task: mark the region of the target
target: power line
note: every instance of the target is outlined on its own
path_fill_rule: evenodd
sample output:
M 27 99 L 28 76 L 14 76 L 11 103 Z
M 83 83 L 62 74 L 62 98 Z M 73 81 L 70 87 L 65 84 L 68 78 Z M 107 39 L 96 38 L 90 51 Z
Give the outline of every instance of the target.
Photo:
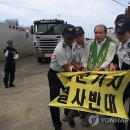
M 115 0 L 112 0 L 115 2 L 123 6 L 127 7 L 127 6 Z

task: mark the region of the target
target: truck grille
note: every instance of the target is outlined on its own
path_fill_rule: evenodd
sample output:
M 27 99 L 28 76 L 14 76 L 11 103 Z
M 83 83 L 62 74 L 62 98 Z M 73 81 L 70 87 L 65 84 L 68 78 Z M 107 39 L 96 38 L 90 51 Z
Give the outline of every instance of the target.
M 59 39 L 49 39 L 41 40 L 40 38 L 39 42 L 38 46 L 39 44 L 39 51 L 42 53 L 53 53 L 54 50 L 56 46 L 59 41 Z

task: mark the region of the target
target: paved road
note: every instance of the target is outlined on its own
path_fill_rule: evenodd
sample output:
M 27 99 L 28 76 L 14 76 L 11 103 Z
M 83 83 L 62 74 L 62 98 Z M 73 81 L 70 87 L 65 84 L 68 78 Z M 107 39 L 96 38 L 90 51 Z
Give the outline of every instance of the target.
M 49 96 L 48 84 L 46 75 L 49 68 L 49 64 L 41 64 L 41 65 L 37 63 L 35 58 L 33 57 L 29 57 L 22 59 L 18 60 L 17 65 L 16 78 L 15 83 L 16 87 L 12 88 L 4 88 L 3 82 L 2 80 L 4 75 L 3 72 L 4 63 L 0 61 L 0 130 L 54 130 L 50 117 L 48 106 L 49 100 Z M 75 118 L 76 123 L 76 127 L 74 128 L 70 128 L 68 124 L 69 123 L 63 123 L 63 130 L 116 130 L 114 125 L 106 123 L 107 124 L 100 123 L 97 125 L 93 127 L 87 128 L 81 126 L 80 124 L 81 120 L 79 118 Z M 63 109 L 61 109 L 61 118 L 63 118 Z

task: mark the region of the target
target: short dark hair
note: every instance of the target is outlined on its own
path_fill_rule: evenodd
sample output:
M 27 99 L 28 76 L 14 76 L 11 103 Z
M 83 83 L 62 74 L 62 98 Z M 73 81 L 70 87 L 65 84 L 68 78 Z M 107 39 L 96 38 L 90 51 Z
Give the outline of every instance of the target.
M 105 25 L 102 24 L 96 25 L 94 29 L 94 34 L 95 32 L 96 27 L 103 27 L 104 28 L 104 32 L 107 33 L 107 27 Z

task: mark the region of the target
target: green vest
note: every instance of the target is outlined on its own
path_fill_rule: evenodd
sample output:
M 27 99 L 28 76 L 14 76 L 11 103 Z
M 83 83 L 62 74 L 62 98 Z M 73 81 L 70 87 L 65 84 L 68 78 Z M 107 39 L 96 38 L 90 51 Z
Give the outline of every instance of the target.
M 95 68 L 99 68 L 103 63 L 107 54 L 108 49 L 110 44 L 110 41 L 106 40 L 104 44 L 103 42 L 103 44 L 97 56 L 97 44 L 95 40 L 90 46 L 89 56 L 88 60 L 87 69 L 89 70 L 93 70 Z

